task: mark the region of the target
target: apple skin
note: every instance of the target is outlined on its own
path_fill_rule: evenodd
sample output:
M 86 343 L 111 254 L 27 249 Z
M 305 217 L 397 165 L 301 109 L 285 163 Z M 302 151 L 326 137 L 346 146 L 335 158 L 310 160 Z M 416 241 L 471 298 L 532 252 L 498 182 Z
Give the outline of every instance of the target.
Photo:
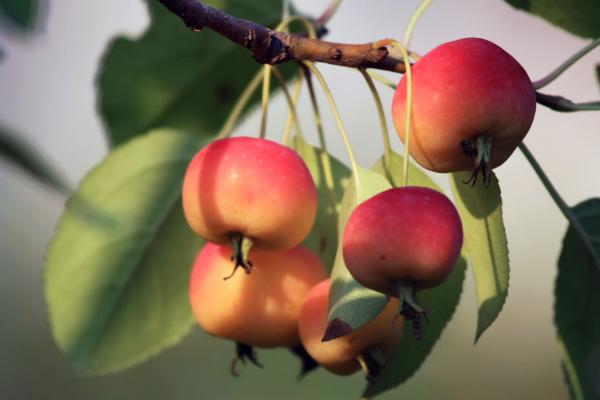
M 223 279 L 231 270 L 231 249 L 227 246 L 206 243 L 196 258 L 191 274 L 189 290 L 190 302 L 195 318 L 204 331 L 212 335 L 240 342 L 252 346 L 267 348 L 282 346 L 293 346 L 299 344 L 299 337 L 297 325 L 300 308 L 304 298 L 311 288 L 326 277 L 325 269 L 319 257 L 306 249 L 298 247 L 285 251 L 263 251 L 254 249 L 250 251 L 256 269 L 250 274 L 236 274 L 228 280 Z
M 455 207 L 447 197 L 438 191 L 423 187 L 403 187 L 390 189 L 372 197 L 356 207 L 346 224 L 343 235 L 343 257 L 349 271 L 358 282 L 367 287 L 390 296 L 398 297 L 399 284 L 411 284 L 417 289 L 434 287 L 443 282 L 451 272 L 459 256 L 463 240 L 462 224 Z
M 188 223 L 196 233 L 210 242 L 222 244 L 229 243 L 234 235 L 250 238 L 254 247 L 275 250 L 284 250 L 299 245 L 310 232 L 316 216 L 317 204 L 317 191 L 309 171 L 301 158 L 291 149 L 269 140 L 246 137 L 236 137 L 214 141 L 199 152 L 192 160 L 187 170 L 183 185 L 183 208 Z
M 473 140 L 479 135 L 487 135 L 492 138 L 492 149 L 488 167 L 494 168 L 505 162 L 530 129 L 536 111 L 536 93 L 531 81 L 523 67 L 508 53 L 490 41 L 478 38 L 465 38 L 440 45 L 422 57 L 412 68 L 412 124 L 409 154 L 424 168 L 437 172 L 473 171 L 474 160 L 466 155 L 461 147 L 462 140 Z M 392 119 L 402 141 L 405 142 L 406 90 L 406 74 L 398 84 L 392 103 Z
M 305 299 L 301 309 L 298 324 L 302 344 L 313 359 L 326 369 L 338 375 L 349 375 L 361 368 L 356 357 L 368 348 L 375 346 L 385 353 L 392 351 L 400 339 L 404 321 L 403 317 L 397 315 L 399 304 L 396 299 L 391 299 L 387 306 L 376 318 L 357 330 L 347 335 L 325 342 L 321 340 L 325 332 L 328 322 L 328 305 L 331 280 L 326 279 L 311 289 Z

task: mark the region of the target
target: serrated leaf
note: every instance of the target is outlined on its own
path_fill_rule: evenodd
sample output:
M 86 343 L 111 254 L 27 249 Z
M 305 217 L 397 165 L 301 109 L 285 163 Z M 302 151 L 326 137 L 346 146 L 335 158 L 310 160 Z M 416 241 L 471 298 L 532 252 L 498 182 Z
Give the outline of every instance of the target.
M 64 193 L 70 192 L 70 186 L 59 172 L 57 168 L 50 163 L 32 144 L 25 140 L 22 136 L 10 131 L 4 127 L 0 126 L 0 156 L 42 183 L 48 185 L 58 191 Z
M 344 263 L 340 241 L 337 249 L 331 278 L 332 282 L 329 300 L 329 318 L 330 324 L 326 333 L 327 340 L 331 340 L 349 333 L 354 330 L 359 328 L 377 316 L 383 309 L 389 300 L 385 295 L 364 287 L 354 280 Z M 392 187 L 389 183 L 381 174 L 358 167 L 358 175 L 359 187 L 357 191 L 352 177 L 344 194 L 340 210 L 338 237 L 342 237 L 344 228 L 349 217 L 356 206 L 365 200 Z
M 0 16 L 5 18 L 15 27 L 23 31 L 31 30 L 33 27 L 39 6 L 37 0 L 0 0 Z
M 293 139 L 294 148 L 307 165 L 310 171 L 318 191 L 318 208 L 315 224 L 310 234 L 304 241 L 303 245 L 309 248 L 321 257 L 328 269 L 332 268 L 338 244 L 338 231 L 337 216 L 339 212 L 341 201 L 351 173 L 348 167 L 333 157 L 309 144 L 301 136 Z M 324 165 L 329 165 L 331 170 L 331 179 L 333 186 L 329 188 L 327 182 Z
M 159 1 L 147 0 L 152 22 L 149 28 L 141 38 L 132 40 L 121 37 L 113 41 L 103 59 L 98 78 L 100 112 L 105 122 L 111 144 L 116 146 L 136 135 L 158 127 L 170 127 L 213 136 L 219 129 L 240 94 L 259 68 L 247 50 L 210 31 L 194 32 L 185 27 L 180 18 L 168 11 Z M 251 20 L 269 26 L 274 25 L 281 16 L 281 0 L 252 1 L 248 0 L 211 0 L 206 3 L 239 17 Z
M 502 205 L 500 189 L 496 176 L 492 173 L 492 178 L 489 186 L 480 183 L 472 187 L 464 182 L 470 177 L 471 172 L 452 173 L 451 181 L 455 196 L 455 200 L 463 226 L 464 238 L 464 246 L 467 251 L 469 261 L 474 274 L 478 307 L 478 321 L 475 342 L 479 339 L 484 332 L 494 321 L 502 310 L 508 293 L 509 277 L 509 264 L 508 247 L 502 214 Z
M 379 375 L 371 382 L 367 386 L 364 392 L 364 398 L 371 398 L 397 386 L 409 379 L 421 366 L 431 351 L 453 314 L 459 302 L 466 270 L 466 259 L 461 256 L 448 279 L 438 287 L 431 289 L 419 291 L 418 297 L 421 303 L 432 311 L 427 314 L 428 322 L 423 328 L 421 340 L 417 340 L 413 334 L 411 324 L 405 324 L 400 342 L 396 349 L 386 357 L 386 361 Z
M 600 2 L 596 0 L 505 0 L 514 7 L 539 16 L 567 31 L 579 36 L 589 38 L 596 38 L 600 36 Z
M 113 152 L 85 178 L 67 204 L 48 249 L 45 272 L 45 289 L 53 335 L 58 345 L 78 372 L 87 375 L 114 372 L 142 361 L 179 341 L 192 325 L 193 319 L 188 300 L 189 271 L 202 241 L 189 229 L 184 219 L 180 197 L 183 176 L 190 160 L 204 143 L 194 136 L 167 130 L 160 130 L 139 137 Z
M 449 278 L 440 286 L 432 289 L 420 291 L 418 295 L 420 303 L 431 311 L 428 315 L 428 321 L 423 330 L 421 340 L 416 340 L 412 330 L 412 324 L 405 324 L 402 339 L 395 351 L 386 357 L 386 361 L 379 375 L 365 389 L 364 396 L 370 398 L 401 384 L 411 377 L 425 361 L 454 313 L 459 301 L 465 275 L 466 265 L 465 257 L 461 256 Z M 403 158 L 399 155 L 392 153 L 389 166 L 385 169 L 383 159 L 379 160 L 373 169 L 382 173 L 387 170 L 387 174 L 395 185 L 399 185 L 402 180 L 403 172 Z M 423 186 L 442 192 L 439 186 L 424 172 L 413 164 L 409 162 L 409 186 Z
M 558 262 L 558 272 L 555 291 L 555 322 L 563 354 L 563 368 L 573 399 L 600 399 L 600 318 L 600 263 L 595 262 L 586 246 L 572 225 L 570 226 L 565 236 L 561 253 Z M 596 261 L 600 256 L 600 198 L 585 200 L 571 209 L 589 239 L 594 245 Z

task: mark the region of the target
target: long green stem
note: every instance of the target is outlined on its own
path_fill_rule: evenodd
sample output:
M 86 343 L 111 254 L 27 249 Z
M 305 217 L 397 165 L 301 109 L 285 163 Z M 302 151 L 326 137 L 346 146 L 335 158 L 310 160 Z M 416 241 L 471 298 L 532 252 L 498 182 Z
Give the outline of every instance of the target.
M 360 185 L 360 181 L 358 175 L 358 166 L 347 134 L 340 115 L 337 108 L 335 101 L 329 88 L 325 81 L 324 77 L 312 62 L 304 61 L 304 65 L 306 65 L 315 76 L 319 82 L 325 94 L 333 114 L 349 158 L 354 178 L 355 189 L 358 193 Z
M 562 73 L 596 47 L 600 45 L 600 38 L 594 40 L 587 45 L 572 56 L 542 79 L 533 82 L 534 89 L 538 89 L 542 88 L 550 83 L 560 76 Z
M 372 71 L 368 71 L 368 74 L 374 79 L 382 83 L 388 87 L 394 90 L 396 89 L 397 85 L 390 79 L 382 75 Z
M 307 68 L 303 67 L 303 74 L 306 81 L 313 110 L 317 130 L 320 146 L 320 159 L 323 170 L 326 185 L 332 209 L 332 213 L 336 221 L 338 220 L 337 209 L 337 197 L 335 191 L 335 183 L 332 170 L 330 156 L 328 152 L 325 137 L 320 111 L 313 85 L 311 72 Z
M 558 207 L 586 247 L 598 269 L 600 270 L 600 257 L 596 251 L 590 238 L 587 234 L 581 223 L 571 209 L 562 198 L 549 179 L 537 161 L 524 143 L 522 143 L 518 146 L 538 176 L 544 186 Z
M 408 49 L 410 47 L 410 43 L 415 26 L 418 21 L 427 7 L 431 4 L 432 0 L 423 0 L 420 5 L 411 17 L 405 31 L 403 42 L 404 46 Z
M 379 117 L 381 128 L 383 140 L 384 148 L 384 169 L 389 173 L 391 154 L 392 152 L 388 128 L 386 118 L 381 100 L 373 81 L 365 69 L 361 68 L 360 67 L 359 71 L 363 76 L 369 88 L 376 105 L 377 110 Z
M 313 39 L 317 37 L 316 32 L 315 26 L 306 18 L 302 16 L 296 15 L 289 17 L 285 18 L 275 29 L 275 31 L 279 31 L 286 30 L 290 24 L 294 22 L 298 22 L 302 23 L 305 27 L 308 33 L 308 37 Z
M 287 115 L 283 130 L 282 143 L 289 146 L 290 144 L 290 137 L 294 119 L 292 114 L 290 110 Z M 292 95 L 292 100 L 295 108 L 301 93 L 302 87 L 302 77 L 300 74 L 295 81 L 294 87 L 294 91 Z M 296 137 L 301 133 L 296 132 Z
M 409 164 L 409 154 L 411 132 L 412 100 L 412 71 L 407 50 L 401 43 L 395 42 L 395 45 L 399 48 L 402 53 L 406 71 L 405 74 L 407 79 L 406 84 L 407 88 L 406 103 L 405 132 L 403 171 L 403 186 L 408 186 Z
M 272 65 L 272 70 L 273 74 L 276 78 L 283 92 L 288 104 L 289 110 L 292 116 L 294 126 L 298 135 L 302 137 L 301 126 L 300 128 L 299 120 L 297 115 L 294 101 L 288 90 L 286 85 L 285 78 L 278 68 Z
M 266 137 L 266 128 L 268 116 L 268 111 L 270 92 L 270 78 L 272 66 L 268 65 L 263 66 L 262 95 L 262 106 L 260 132 L 260 138 L 263 139 Z
M 221 139 L 227 137 L 231 132 L 240 118 L 242 112 L 257 89 L 262 79 L 263 71 L 259 70 L 252 79 L 241 94 L 229 115 L 221 129 L 216 136 L 216 139 Z

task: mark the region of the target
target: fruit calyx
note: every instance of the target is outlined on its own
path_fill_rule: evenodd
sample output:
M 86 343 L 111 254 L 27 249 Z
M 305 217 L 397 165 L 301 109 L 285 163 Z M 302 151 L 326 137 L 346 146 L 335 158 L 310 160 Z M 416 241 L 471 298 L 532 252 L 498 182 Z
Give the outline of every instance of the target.
M 402 282 L 398 285 L 399 315 L 403 315 L 406 319 L 411 321 L 413 330 L 413 334 L 418 341 L 422 338 L 421 319 L 422 316 L 427 322 L 427 310 L 421 306 L 416 296 L 415 285 L 411 282 Z
M 472 174 L 470 178 L 462 183 L 467 184 L 471 184 L 471 187 L 474 187 L 477 181 L 479 174 L 481 173 L 484 185 L 488 187 L 491 182 L 491 167 L 492 136 L 485 134 L 481 134 L 472 139 L 466 139 L 460 142 L 461 149 L 466 156 L 475 159 L 475 166 Z
M 297 345 L 289 348 L 293 355 L 299 359 L 301 363 L 301 368 L 300 372 L 298 376 L 298 380 L 302 379 L 309 373 L 319 367 L 319 365 L 315 359 L 308 353 L 305 347 L 301 344 Z
M 223 280 L 227 280 L 234 276 L 238 268 L 242 268 L 248 275 L 251 271 L 253 266 L 252 262 L 248 259 L 248 255 L 251 248 L 253 244 L 251 239 L 244 236 L 240 234 L 234 234 L 231 238 L 232 253 L 231 260 L 235 263 L 231 274 L 223 278 Z
M 240 376 L 237 370 L 239 363 L 245 364 L 248 359 L 251 363 L 260 368 L 263 368 L 263 366 L 258 360 L 255 352 L 253 347 L 244 343 L 240 342 L 236 342 L 236 355 L 231 364 L 230 371 L 232 376 L 236 377 Z
M 375 346 L 373 346 L 366 349 L 358 355 L 356 358 L 368 382 L 373 382 L 379 375 L 385 363 L 385 357 L 383 353 L 380 349 Z

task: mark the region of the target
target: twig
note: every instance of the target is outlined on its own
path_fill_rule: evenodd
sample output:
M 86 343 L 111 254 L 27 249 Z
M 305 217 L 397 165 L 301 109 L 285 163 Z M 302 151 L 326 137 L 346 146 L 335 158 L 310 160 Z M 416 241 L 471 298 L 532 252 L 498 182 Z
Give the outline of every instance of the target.
M 391 53 L 388 49 L 389 40 L 384 40 L 362 44 L 345 44 L 329 42 L 305 37 L 298 35 L 274 31 L 254 22 L 237 18 L 196 0 L 158 0 L 168 9 L 181 18 L 187 27 L 194 31 L 199 31 L 205 28 L 210 29 L 224 36 L 233 42 L 250 50 L 251 54 L 259 63 L 271 65 L 290 61 L 304 61 L 323 62 L 336 65 L 357 68 L 372 68 L 403 73 L 405 69 L 402 57 Z

